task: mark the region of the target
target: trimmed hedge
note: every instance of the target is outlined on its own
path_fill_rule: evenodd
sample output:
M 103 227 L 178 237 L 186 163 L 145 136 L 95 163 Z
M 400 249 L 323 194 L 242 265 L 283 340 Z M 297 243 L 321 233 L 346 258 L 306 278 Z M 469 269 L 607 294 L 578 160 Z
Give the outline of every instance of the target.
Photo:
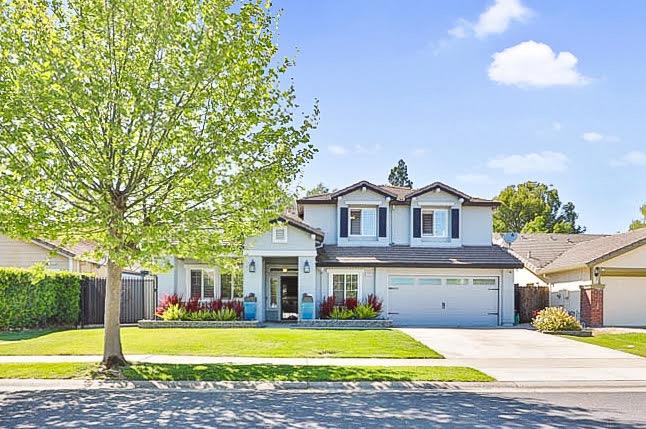
M 80 276 L 74 273 L 47 271 L 40 269 L 26 269 L 0 268 L 0 330 L 18 329 L 39 327 L 73 325 L 78 321 L 80 310 Z

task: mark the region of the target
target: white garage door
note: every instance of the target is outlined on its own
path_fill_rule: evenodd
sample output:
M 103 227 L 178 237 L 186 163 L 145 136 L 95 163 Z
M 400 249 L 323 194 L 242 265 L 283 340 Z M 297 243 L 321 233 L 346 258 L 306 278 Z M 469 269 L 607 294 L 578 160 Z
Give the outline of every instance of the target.
M 603 279 L 605 284 L 604 293 L 604 325 L 611 326 L 646 326 L 646 308 L 643 303 L 646 303 L 646 278 L 640 277 L 607 277 Z
M 388 315 L 397 325 L 428 326 L 494 326 L 498 325 L 499 282 L 497 277 L 464 277 L 460 276 L 450 277 L 403 275 L 393 275 L 389 277 L 388 294 Z

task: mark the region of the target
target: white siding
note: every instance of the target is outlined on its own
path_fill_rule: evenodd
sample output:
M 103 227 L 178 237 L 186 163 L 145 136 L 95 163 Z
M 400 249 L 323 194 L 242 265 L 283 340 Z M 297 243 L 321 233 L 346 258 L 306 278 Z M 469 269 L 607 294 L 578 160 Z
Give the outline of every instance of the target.
M 492 230 L 493 232 L 492 209 L 489 207 L 462 206 L 462 228 L 461 232 L 462 240 L 462 244 L 466 246 L 487 246 L 492 244 Z
M 527 269 L 523 268 L 514 270 L 514 278 L 515 284 L 522 286 L 532 285 L 539 286 L 543 286 L 547 285 L 547 283 Z
M 604 294 L 604 325 L 611 326 L 646 326 L 646 310 L 644 304 L 646 301 L 646 277 L 609 277 L 602 280 L 605 285 Z
M 255 237 L 248 238 L 245 243 L 245 247 L 246 251 L 256 253 L 266 251 L 278 252 L 273 256 L 279 256 L 280 251 L 290 252 L 295 251 L 309 251 L 313 252 L 315 249 L 315 239 L 311 237 L 310 233 L 287 224 L 287 243 L 274 243 L 272 239 L 272 230 Z
M 411 237 L 410 222 L 411 215 L 410 214 L 410 207 L 407 205 L 391 205 L 392 215 L 392 240 L 395 245 L 409 245 Z
M 337 244 L 337 209 L 336 204 L 307 204 L 303 206 L 303 219 L 305 223 L 313 227 L 321 229 L 324 233 L 324 244 Z
M 646 268 L 646 245 L 644 245 L 636 249 L 635 249 L 599 264 L 599 266 L 603 267 L 626 268 Z

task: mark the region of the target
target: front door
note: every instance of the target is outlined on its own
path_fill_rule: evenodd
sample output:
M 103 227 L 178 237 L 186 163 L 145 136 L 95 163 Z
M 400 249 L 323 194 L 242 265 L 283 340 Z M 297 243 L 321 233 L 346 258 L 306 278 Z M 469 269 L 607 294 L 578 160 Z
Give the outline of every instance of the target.
M 281 288 L 281 320 L 298 320 L 298 277 L 294 276 L 281 276 L 280 280 Z

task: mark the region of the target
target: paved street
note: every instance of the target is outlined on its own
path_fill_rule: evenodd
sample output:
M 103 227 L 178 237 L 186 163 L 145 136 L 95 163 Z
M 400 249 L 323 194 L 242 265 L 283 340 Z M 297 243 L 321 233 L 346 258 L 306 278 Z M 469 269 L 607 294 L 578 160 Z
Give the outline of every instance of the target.
M 478 393 L 442 391 L 401 393 L 393 392 L 323 393 L 221 391 L 217 392 L 140 390 L 82 390 L 78 391 L 60 391 L 0 393 L 0 427 L 36 428 L 41 427 L 181 427 L 185 428 L 236 427 L 360 428 L 365 427 L 395 428 L 404 427 L 453 427 L 478 425 L 484 427 L 531 428 L 535 427 L 578 428 L 646 428 L 646 393 Z

